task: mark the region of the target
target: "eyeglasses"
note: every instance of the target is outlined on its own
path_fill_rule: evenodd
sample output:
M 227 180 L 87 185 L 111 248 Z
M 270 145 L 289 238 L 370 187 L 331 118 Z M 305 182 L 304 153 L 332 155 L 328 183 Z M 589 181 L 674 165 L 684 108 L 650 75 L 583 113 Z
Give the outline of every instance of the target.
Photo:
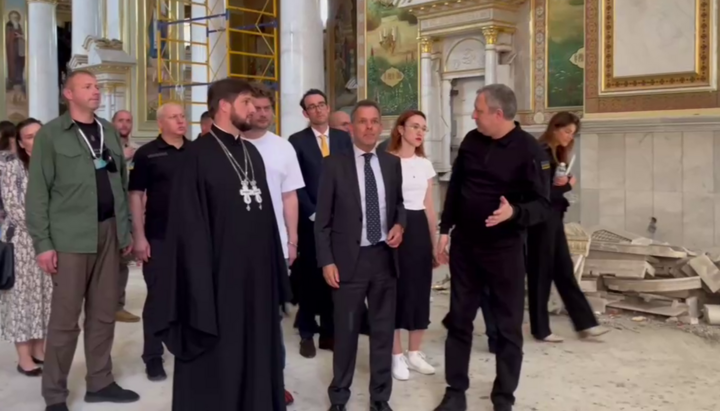
M 324 103 L 320 103 L 313 105 L 307 106 L 306 111 L 315 111 L 325 109 L 327 106 L 327 104 L 323 102 Z
M 417 132 L 427 133 L 428 130 L 426 126 L 422 126 L 417 124 L 414 124 L 406 126 L 406 128 L 409 128 Z

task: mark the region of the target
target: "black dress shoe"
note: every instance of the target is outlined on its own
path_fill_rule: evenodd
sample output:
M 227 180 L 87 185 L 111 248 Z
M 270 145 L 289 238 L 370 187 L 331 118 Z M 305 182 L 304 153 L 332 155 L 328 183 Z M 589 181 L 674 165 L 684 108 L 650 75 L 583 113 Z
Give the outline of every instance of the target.
M 373 401 L 370 406 L 370 411 L 393 411 L 389 405 L 388 402 L 384 401 Z
M 146 373 L 148 380 L 156 382 L 163 381 L 167 379 L 167 375 L 164 369 L 162 359 L 160 358 L 150 360 L 146 364 Z
M 493 410 L 496 411 L 512 411 L 512 405 L 502 404 L 497 404 L 499 405 L 494 405 Z
M 44 361 L 42 360 L 40 360 L 34 357 L 31 357 L 33 362 L 37 365 L 43 365 L 44 363 Z
M 48 405 L 45 409 L 45 411 L 70 411 L 65 403 L 57 403 L 59 404 Z
M 322 350 L 334 351 L 334 339 L 332 338 L 319 338 L 318 348 Z
M 328 411 L 345 411 L 347 410 L 345 405 L 331 405 Z
M 314 344 L 314 340 L 310 338 L 311 339 L 302 339 L 300 343 L 300 355 L 305 358 L 314 358 L 316 355 L 316 349 Z
M 99 403 L 103 402 L 116 403 L 129 403 L 138 401 L 140 397 L 138 394 L 132 391 L 121 388 L 117 383 L 114 382 L 104 388 L 95 392 L 86 392 L 84 400 L 88 403 Z
M 464 393 L 454 392 L 450 391 L 446 391 L 442 401 L 433 411 L 466 411 L 467 407 L 466 398 Z
M 23 369 L 19 364 L 17 367 L 17 371 L 25 376 L 30 377 L 34 377 L 41 376 L 42 374 L 42 368 L 36 368 L 28 371 Z

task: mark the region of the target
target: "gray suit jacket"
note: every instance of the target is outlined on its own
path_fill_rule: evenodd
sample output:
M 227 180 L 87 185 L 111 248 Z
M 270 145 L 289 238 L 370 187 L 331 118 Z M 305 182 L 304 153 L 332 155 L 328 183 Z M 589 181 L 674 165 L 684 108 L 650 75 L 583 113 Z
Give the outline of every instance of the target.
M 357 261 L 359 255 L 363 220 L 360 191 L 355 159 L 352 153 L 332 154 L 324 160 L 317 199 L 315 226 L 316 252 L 319 267 L 336 264 L 341 281 L 350 279 L 354 274 Z M 388 230 L 397 224 L 404 228 L 406 224 L 406 211 L 403 206 L 401 162 L 399 158 L 387 152 L 376 150 L 385 188 L 385 194 Z M 396 276 L 398 275 L 397 250 L 393 250 Z

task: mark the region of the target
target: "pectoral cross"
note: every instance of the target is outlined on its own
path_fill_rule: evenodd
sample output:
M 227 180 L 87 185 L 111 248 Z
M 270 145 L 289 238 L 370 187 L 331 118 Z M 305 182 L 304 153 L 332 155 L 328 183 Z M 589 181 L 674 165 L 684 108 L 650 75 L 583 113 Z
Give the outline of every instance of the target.
M 251 190 L 248 186 L 248 182 L 249 181 L 245 180 L 241 182 L 241 188 L 239 192 L 242 197 L 243 197 L 244 201 L 246 204 L 246 209 L 250 212 L 251 196 L 255 195 L 255 189 Z
M 253 180 L 252 182 L 251 180 L 251 190 L 252 194 L 255 198 L 255 200 L 258 204 L 260 209 L 262 210 L 262 196 L 261 198 L 262 193 L 260 189 L 257 187 L 257 183 Z

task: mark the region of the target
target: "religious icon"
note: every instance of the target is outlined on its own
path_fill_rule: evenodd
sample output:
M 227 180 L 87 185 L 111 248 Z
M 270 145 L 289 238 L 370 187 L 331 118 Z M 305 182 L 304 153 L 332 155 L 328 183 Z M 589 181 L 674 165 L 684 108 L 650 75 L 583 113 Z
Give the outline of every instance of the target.
M 26 61 L 26 50 L 24 30 L 21 14 L 17 10 L 13 10 L 8 13 L 8 19 L 5 29 L 5 38 L 7 69 L 6 90 L 12 90 L 17 86 L 25 93 L 25 82 L 24 77 Z

